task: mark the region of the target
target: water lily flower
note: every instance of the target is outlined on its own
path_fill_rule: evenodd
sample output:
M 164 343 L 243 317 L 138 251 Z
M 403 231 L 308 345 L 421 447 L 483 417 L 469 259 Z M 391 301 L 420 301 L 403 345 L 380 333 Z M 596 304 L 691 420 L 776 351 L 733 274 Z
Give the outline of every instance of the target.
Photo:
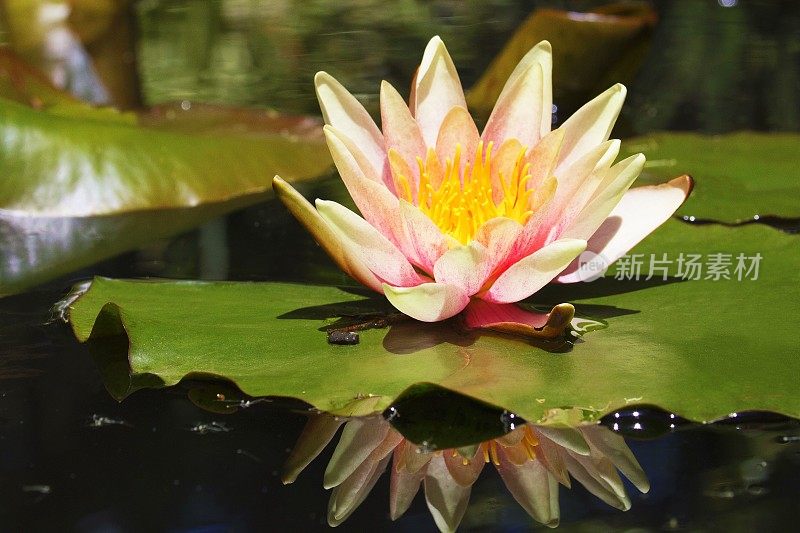
M 650 490 L 647 477 L 621 436 L 602 426 L 584 426 L 577 428 L 557 428 L 523 424 L 504 436 L 472 446 L 434 451 L 424 450 L 407 440 L 380 416 L 343 419 L 324 414 L 311 416 L 286 464 L 283 479 L 284 484 L 293 482 L 299 474 L 331 441 L 341 425 L 345 426 L 325 473 L 324 488 L 333 490 L 329 503 L 328 518 L 330 526 L 337 526 L 347 519 L 364 500 L 390 464 L 390 516 L 393 521 L 405 514 L 422 485 L 428 507 L 440 531 L 455 531 L 467 510 L 471 489 L 487 463 L 493 463 L 511 494 L 533 519 L 551 527 L 557 526 L 560 518 L 558 484 L 570 487 L 572 477 L 606 503 L 621 510 L 628 510 L 631 504 L 617 470 L 621 471 L 642 493 Z
M 442 40 L 435 36 L 428 44 L 412 85 L 409 106 L 391 85 L 383 81 L 380 91 L 381 131 L 355 97 L 325 71 L 315 75 L 316 90 L 326 124 L 324 131 L 333 160 L 361 216 L 335 202 L 317 199 L 314 207 L 277 175 L 273 182 L 276 193 L 333 259 L 348 275 L 385 296 L 400 312 L 422 321 L 441 321 L 464 311 L 469 327 L 504 326 L 534 333 L 569 322 L 571 306 L 565 305 L 549 314 L 530 313 L 512 304 L 527 298 L 556 278 L 562 282 L 579 281 L 574 261 L 585 250 L 596 252 L 610 264 L 671 216 L 690 192 L 691 180 L 687 175 L 661 185 L 628 189 L 644 167 L 645 158 L 641 153 L 616 162 L 621 142 L 609 138 L 627 91 L 618 83 L 589 102 L 552 132 L 551 45 L 544 40 L 526 54 L 510 76 L 481 134 L 467 110 L 460 79 Z

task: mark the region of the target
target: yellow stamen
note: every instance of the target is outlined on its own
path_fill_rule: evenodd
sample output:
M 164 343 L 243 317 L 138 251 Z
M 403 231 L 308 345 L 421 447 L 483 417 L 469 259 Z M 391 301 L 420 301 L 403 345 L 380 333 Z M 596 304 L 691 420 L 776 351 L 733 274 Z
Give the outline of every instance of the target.
M 521 148 L 509 176 L 498 173 L 494 184 L 492 176 L 492 155 L 493 143 L 489 142 L 486 146 L 480 140 L 471 163 L 467 163 L 461 170 L 462 148 L 457 144 L 454 155 L 444 161 L 444 168 L 431 148 L 424 159 L 419 156 L 416 161 L 419 173 L 419 183 L 415 199 L 409 183 L 409 168 L 396 152 L 389 154 L 397 196 L 415 204 L 446 234 L 466 245 L 485 222 L 496 217 L 507 217 L 524 224 L 536 207 L 533 202 L 534 190 L 527 185 L 531 178 L 530 164 L 525 161 L 526 148 Z M 496 204 L 493 197 L 495 188 L 502 190 L 502 196 Z

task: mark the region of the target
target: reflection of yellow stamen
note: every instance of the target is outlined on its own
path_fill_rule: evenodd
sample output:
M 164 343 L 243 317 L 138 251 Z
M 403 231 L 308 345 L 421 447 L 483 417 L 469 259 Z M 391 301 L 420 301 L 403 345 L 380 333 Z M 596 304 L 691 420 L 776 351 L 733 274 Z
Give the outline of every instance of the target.
M 486 145 L 480 140 L 471 163 L 466 163 L 462 171 L 462 146 L 457 144 L 452 158 L 447 158 L 443 167 L 433 151 L 429 149 L 425 159 L 418 157 L 416 161 L 419 173 L 419 184 L 417 188 L 417 198 L 414 198 L 409 182 L 407 165 L 391 165 L 397 196 L 415 204 L 446 234 L 465 244 L 469 242 L 485 222 L 496 217 L 507 217 L 524 224 L 532 214 L 532 202 L 533 190 L 528 184 L 531 178 L 530 164 L 525 161 L 526 148 L 521 148 L 509 175 L 502 175 L 495 169 L 497 183 L 492 182 L 492 156 L 493 142 Z M 495 204 L 493 187 L 502 190 L 502 197 Z
M 538 446 L 539 442 L 538 439 L 533 433 L 530 427 L 526 426 L 525 428 L 524 439 L 532 446 Z
M 491 459 L 495 466 L 499 466 L 501 464 L 500 463 L 497 452 L 497 444 L 495 441 L 491 441 L 489 446 L 490 450 Z
M 537 437 L 533 433 L 530 427 L 525 427 L 523 442 L 525 449 L 527 453 L 530 460 L 534 460 L 536 457 L 536 453 L 535 449 L 539 443 Z

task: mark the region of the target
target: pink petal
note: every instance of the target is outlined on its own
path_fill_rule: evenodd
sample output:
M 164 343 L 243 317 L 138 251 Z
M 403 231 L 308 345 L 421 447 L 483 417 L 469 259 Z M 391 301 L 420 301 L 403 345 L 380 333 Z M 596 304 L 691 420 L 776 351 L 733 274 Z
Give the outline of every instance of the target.
M 526 162 L 530 163 L 529 172 L 531 176 L 529 183 L 529 188 L 538 188 L 545 180 L 553 175 L 563 141 L 564 134 L 564 130 L 559 128 L 545 135 L 534 147 L 530 149 L 526 158 Z
M 560 129 L 564 129 L 565 133 L 558 169 L 565 168 L 595 147 L 608 139 L 624 102 L 626 94 L 626 88 L 620 84 L 616 84 L 583 106 L 565 122 Z
M 432 220 L 415 206 L 401 199 L 400 204 L 400 213 L 403 233 L 405 237 L 401 245 L 401 250 L 411 262 L 427 273 L 433 275 L 435 262 L 449 249 L 447 241 L 441 231 Z
M 405 513 L 411 505 L 419 489 L 421 482 L 424 478 L 427 470 L 423 468 L 413 472 L 409 472 L 402 468 L 399 468 L 399 461 L 401 456 L 401 452 L 395 450 L 390 483 L 390 518 L 394 521 Z
M 415 319 L 426 322 L 435 322 L 449 318 L 457 314 L 466 307 L 470 300 L 469 296 L 456 286 L 437 283 L 423 283 L 413 287 L 395 287 L 384 283 L 383 291 L 390 303 L 401 312 Z
M 436 153 L 443 166 L 449 158 L 453 163 L 457 145 L 460 146 L 460 157 L 459 172 L 463 173 L 465 166 L 473 166 L 476 152 L 480 138 L 477 128 L 467 109 L 463 107 L 457 106 L 451 108 L 444 118 L 441 125 L 436 142 Z
M 495 439 L 497 443 L 505 447 L 514 446 L 520 443 L 526 434 L 526 425 L 522 425 L 508 433 Z
M 457 287 L 468 296 L 476 294 L 481 288 L 491 272 L 486 248 L 474 239 L 469 244 L 452 248 L 443 254 L 434 265 L 434 279 L 438 283 Z
M 601 260 L 605 266 L 609 266 L 670 218 L 685 200 L 692 189 L 692 179 L 685 175 L 660 185 L 639 187 L 628 190 L 599 228 L 594 232 L 587 244 L 587 250 L 598 256 L 592 260 Z M 557 280 L 563 283 L 581 281 L 583 276 L 577 270 L 577 265 L 571 265 Z
M 538 65 L 542 72 L 542 92 L 541 96 L 542 108 L 539 137 L 543 137 L 550 132 L 552 121 L 552 47 L 548 41 L 541 41 L 530 50 L 520 61 L 512 72 L 498 98 L 498 102 L 505 97 L 505 93 L 515 86 L 517 79 L 525 73 L 534 65 Z
M 523 300 L 543 287 L 564 269 L 576 257 L 586 248 L 586 241 L 575 239 L 561 239 L 553 242 L 514 264 L 499 276 L 492 286 L 482 297 L 485 300 L 496 303 L 511 303 Z
M 503 182 L 508 183 L 509 176 L 511 176 L 517 163 L 520 159 L 520 154 L 526 149 L 519 140 L 515 138 L 511 138 L 501 142 L 495 142 L 492 147 L 490 170 L 490 177 L 492 185 L 493 202 L 497 205 L 502 201 L 504 196 L 503 186 Z M 484 148 L 488 151 L 488 145 Z M 521 163 L 525 163 L 524 158 Z
M 437 453 L 430 461 L 424 481 L 425 494 L 428 507 L 440 531 L 456 531 L 467 509 L 471 488 L 459 485 L 449 473 L 441 455 Z
M 364 160 L 360 149 L 348 138 L 334 128 L 326 125 L 324 131 L 329 149 L 335 164 L 349 193 L 359 210 L 366 220 L 392 242 L 396 242 L 395 229 L 399 221 L 395 220 L 399 215 L 398 199 L 382 183 L 377 175 L 368 175 L 373 169 Z
M 392 148 L 398 151 L 406 161 L 411 170 L 412 190 L 416 191 L 416 185 L 419 179 L 419 172 L 416 157 L 424 159 L 426 155 L 426 148 L 418 125 L 401 96 L 388 82 L 384 81 L 381 85 L 380 100 L 382 129 L 385 140 L 385 146 L 387 150 Z
M 362 264 L 366 265 L 377 277 L 396 286 L 404 287 L 413 286 L 423 282 L 423 278 L 419 276 L 403 254 L 383 235 L 366 221 L 339 203 L 317 199 L 316 202 L 317 210 L 333 230 L 337 233 L 339 240 L 348 244 L 348 248 L 352 249 Z
M 561 304 L 556 306 L 548 313 L 540 313 L 523 309 L 515 304 L 498 304 L 479 299 L 473 299 L 465 310 L 465 322 L 467 327 L 473 329 L 481 328 L 537 338 L 552 338 L 562 335 L 564 331 L 574 316 L 574 307 L 569 304 Z
M 455 106 L 467 108 L 461 83 L 451 58 L 442 40 L 437 36 L 430 40 L 423 55 L 416 77 L 416 82 L 414 88 L 414 115 L 418 123 L 427 146 L 431 147 L 435 145 L 439 130 L 446 114 Z
M 528 255 L 550 242 L 564 235 L 565 228 L 570 226 L 603 179 L 605 169 L 609 166 L 619 151 L 619 141 L 614 140 L 598 145 L 576 161 L 566 169 L 557 171 L 557 182 L 553 197 L 528 220 L 516 244 L 512 257 L 516 258 Z
M 515 247 L 516 242 L 524 227 L 514 220 L 503 217 L 496 217 L 484 223 L 478 230 L 474 238 L 474 240 L 482 244 L 486 249 L 486 259 L 489 264 L 488 270 L 490 275 L 495 272 L 498 267 L 505 264 Z
M 326 489 L 339 485 L 355 471 L 385 439 L 390 430 L 390 425 L 381 418 L 374 417 L 356 418 L 348 421 L 326 469 L 323 484 Z
M 282 477 L 283 484 L 289 484 L 295 481 L 300 472 L 317 457 L 332 439 L 344 421 L 340 418 L 325 414 L 319 414 L 310 416 L 284 467 L 284 473 Z
M 485 464 L 482 447 L 478 446 L 473 456 L 466 458 L 454 450 L 443 450 L 442 455 L 449 472 L 454 481 L 464 487 L 469 487 L 477 480 Z
M 311 204 L 290 185 L 278 176 L 273 179 L 273 189 L 278 197 L 295 217 L 312 235 L 317 242 L 337 265 L 346 273 L 362 284 L 378 292 L 382 292 L 382 283 L 361 259 L 361 255 L 358 249 L 349 240 L 341 238 L 339 232 L 333 229 Z
M 527 461 L 520 464 L 513 464 L 508 456 L 508 450 L 498 446 L 499 464 L 497 468 L 505 484 L 515 499 L 526 511 L 532 518 L 550 527 L 554 527 L 559 524 L 560 514 L 558 499 L 558 482 L 539 460 Z
M 483 131 L 482 138 L 485 143 L 492 142 L 498 145 L 507 139 L 516 138 L 526 147 L 531 147 L 538 143 L 541 133 L 542 113 L 546 114 L 549 120 L 552 114 L 550 108 L 543 109 L 543 72 L 540 64 L 534 63 L 507 84 L 500 96 L 491 114 Z
M 315 77 L 315 83 L 317 95 L 325 122 L 339 130 L 352 140 L 362 151 L 372 166 L 376 175 L 382 175 L 386 157 L 384 137 L 370 116 L 358 100 L 330 75 L 325 72 L 318 72 Z
M 406 440 L 398 450 L 401 453 L 395 465 L 396 469 L 409 473 L 415 473 L 423 469 L 429 462 L 433 454 L 421 451 L 418 446 Z

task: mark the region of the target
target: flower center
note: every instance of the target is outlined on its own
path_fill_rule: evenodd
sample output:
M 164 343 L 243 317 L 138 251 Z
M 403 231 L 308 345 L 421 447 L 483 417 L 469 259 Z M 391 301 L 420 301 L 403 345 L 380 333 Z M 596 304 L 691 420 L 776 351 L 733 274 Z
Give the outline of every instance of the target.
M 507 217 L 524 224 L 532 214 L 530 201 L 533 190 L 528 188 L 530 164 L 525 161 L 526 147 L 521 147 L 513 165 L 506 165 L 506 169 L 493 167 L 492 153 L 493 143 L 489 142 L 486 146 L 480 140 L 471 163 L 464 164 L 462 172 L 461 147 L 458 143 L 452 158 L 447 158 L 443 169 L 433 150 L 429 149 L 426 161 L 417 157 L 420 178 L 415 201 L 407 176 L 399 169 L 393 168 L 393 175 L 398 196 L 416 205 L 446 234 L 466 245 L 486 221 L 498 217 Z

